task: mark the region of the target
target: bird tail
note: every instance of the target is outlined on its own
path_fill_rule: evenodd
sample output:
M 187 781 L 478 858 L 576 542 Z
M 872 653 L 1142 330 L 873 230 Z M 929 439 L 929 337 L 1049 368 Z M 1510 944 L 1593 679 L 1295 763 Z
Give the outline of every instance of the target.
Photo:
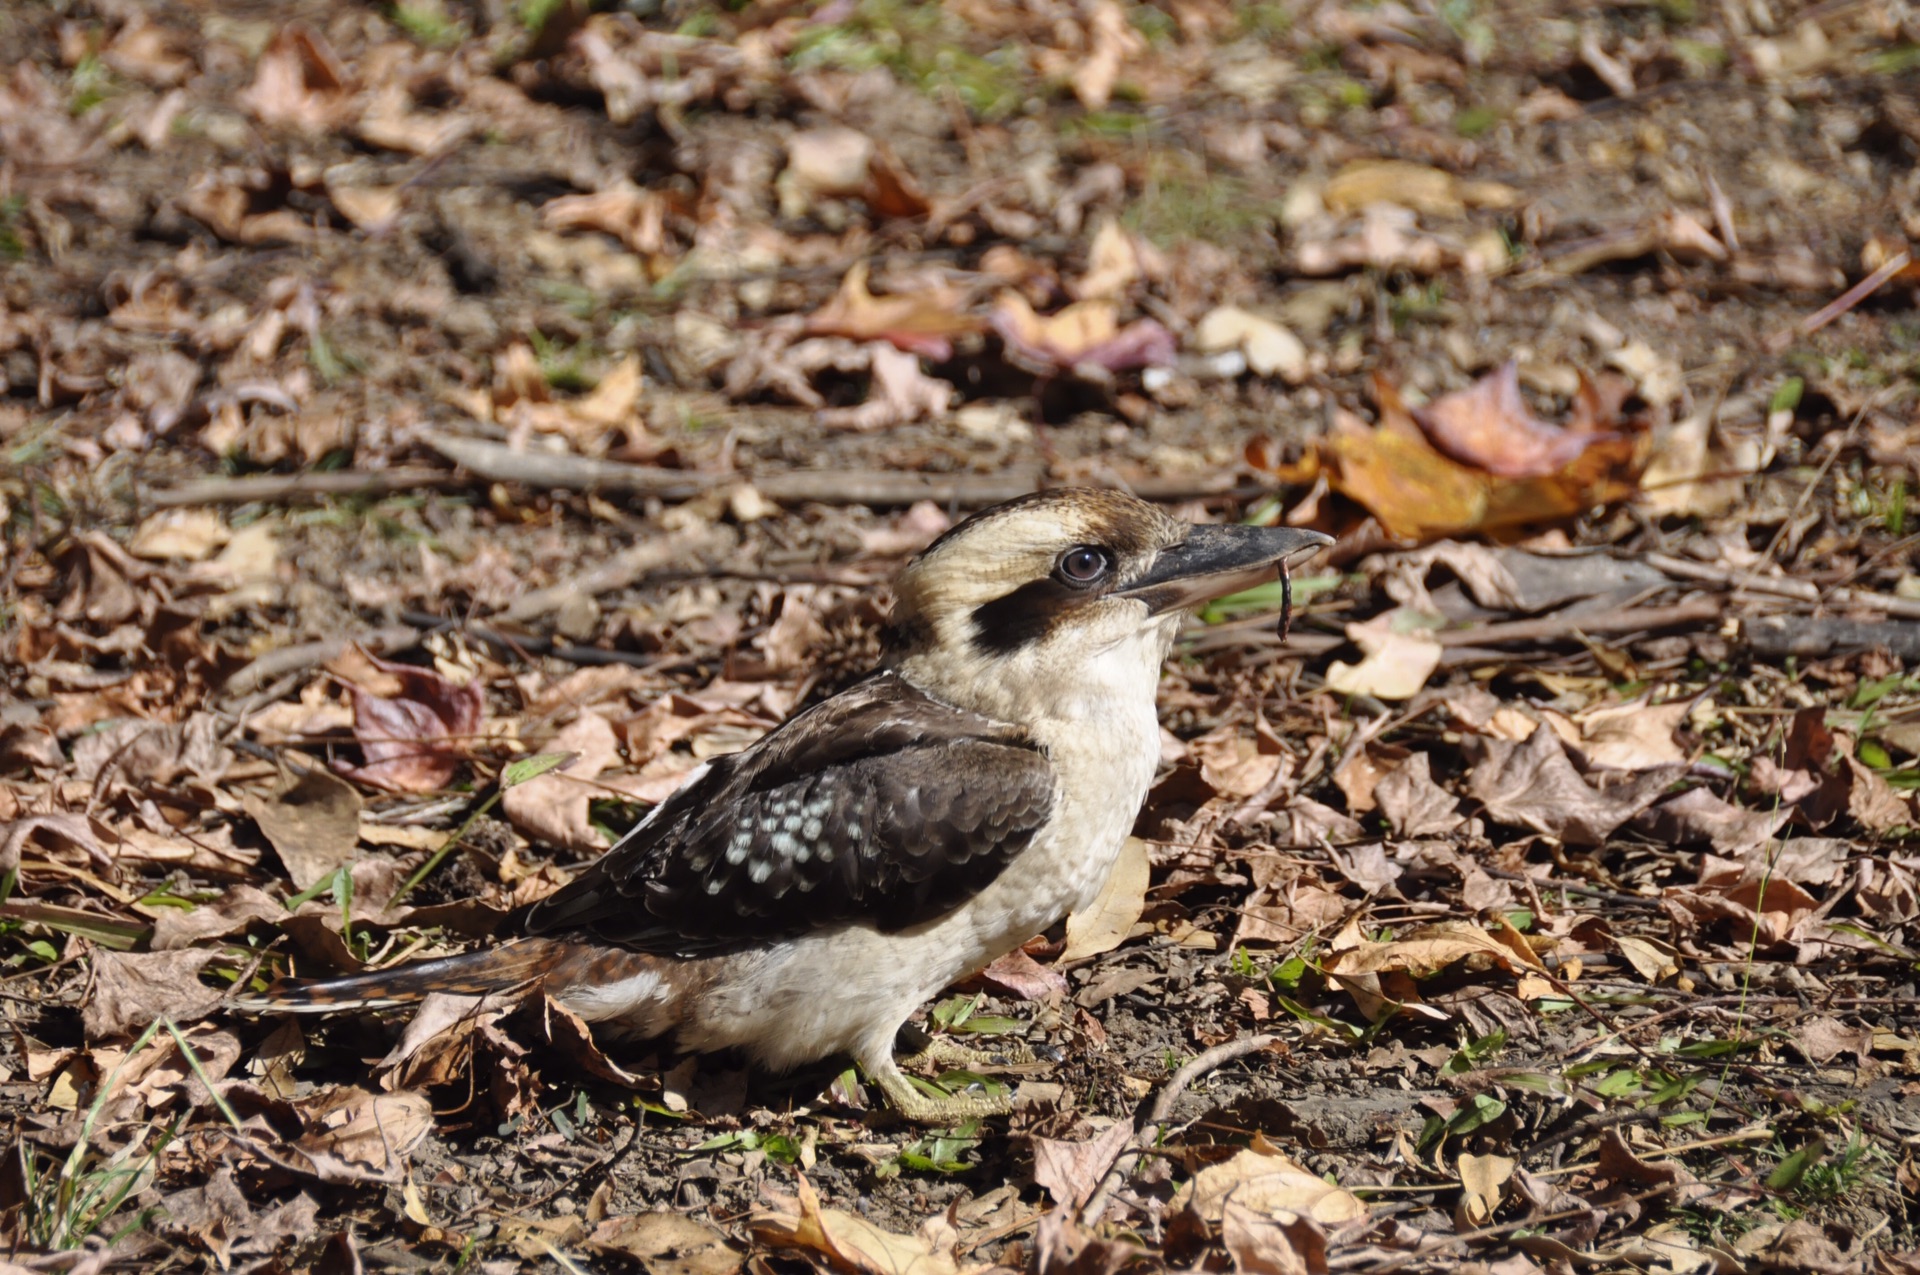
M 414 1003 L 433 993 L 477 996 L 513 990 L 538 983 L 557 996 L 597 958 L 604 961 L 609 951 L 543 939 L 529 939 L 443 958 L 431 959 L 336 978 L 318 979 L 279 979 L 258 995 L 234 998 L 231 1007 L 250 1013 L 320 1013 L 387 1008 Z M 634 957 L 624 952 L 611 955 Z

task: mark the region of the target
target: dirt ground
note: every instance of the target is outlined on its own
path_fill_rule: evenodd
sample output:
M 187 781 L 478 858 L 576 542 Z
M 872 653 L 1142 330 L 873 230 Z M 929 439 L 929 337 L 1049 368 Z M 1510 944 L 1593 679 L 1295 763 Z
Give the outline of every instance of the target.
M 0 10 L 0 1100 L 13 1136 L 0 1181 L 9 1270 L 1281 1271 L 1410 1270 L 1908 1271 L 1919 1268 L 1920 576 L 1908 506 L 1919 481 L 1920 16 L 1904 3 L 1371 4 L 1089 0 L 747 2 L 29 0 Z M 920 1026 L 991 1056 L 942 1083 L 1012 1088 L 1012 1115 L 935 1131 L 894 1120 L 842 1058 L 787 1077 L 601 1040 L 543 997 L 294 1020 L 234 1012 L 235 990 L 469 947 L 567 879 L 706 757 L 736 750 L 871 668 L 899 563 L 969 510 L 1042 485 L 1125 486 L 1195 520 L 1287 521 L 1339 538 L 1295 583 L 1284 642 L 1277 585 L 1211 606 L 1191 624 L 1162 684 L 1163 767 L 1104 900 L 930 1005 Z

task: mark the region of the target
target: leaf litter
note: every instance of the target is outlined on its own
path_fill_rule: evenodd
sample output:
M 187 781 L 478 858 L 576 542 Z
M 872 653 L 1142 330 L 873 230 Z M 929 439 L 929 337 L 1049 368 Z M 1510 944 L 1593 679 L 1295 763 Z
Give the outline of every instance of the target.
M 7 1107 L 21 1149 L 0 1213 L 17 1260 L 298 1270 L 610 1263 L 720 1271 L 789 1259 L 850 1270 L 1419 1267 L 1905 1270 L 1915 1246 L 1913 953 L 1920 592 L 1908 519 L 1920 458 L 1905 304 L 1920 213 L 1900 162 L 1920 140 L 1905 86 L 1917 37 L 1896 6 L 1573 13 L 1135 4 L 492 10 L 424 0 L 371 14 L 320 7 L 291 22 L 102 4 L 8 14 L 0 146 L 15 163 L 0 194 L 0 923 Z M 1271 590 L 1210 608 L 1163 685 L 1164 767 L 1107 895 L 931 1009 L 928 1026 L 980 1045 L 1018 1103 L 1008 1121 L 920 1136 L 863 1107 L 856 1074 L 771 1078 L 602 1040 L 540 994 L 287 1024 L 222 1012 L 235 986 L 460 950 L 563 881 L 706 758 L 742 747 L 873 663 L 890 571 L 980 497 L 928 500 L 927 482 L 1129 484 L 1203 518 L 1284 519 L 1341 537 L 1281 646 Z

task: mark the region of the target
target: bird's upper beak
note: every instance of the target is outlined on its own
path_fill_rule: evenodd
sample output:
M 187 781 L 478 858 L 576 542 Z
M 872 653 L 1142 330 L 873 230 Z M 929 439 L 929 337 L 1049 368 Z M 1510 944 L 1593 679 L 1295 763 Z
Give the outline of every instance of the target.
M 1161 551 L 1146 574 L 1117 593 L 1144 601 L 1153 615 L 1186 609 L 1271 579 L 1276 565 L 1284 572 L 1288 559 L 1332 543 L 1332 537 L 1314 531 L 1284 527 L 1267 528 L 1238 525 L 1195 525 L 1184 543 Z

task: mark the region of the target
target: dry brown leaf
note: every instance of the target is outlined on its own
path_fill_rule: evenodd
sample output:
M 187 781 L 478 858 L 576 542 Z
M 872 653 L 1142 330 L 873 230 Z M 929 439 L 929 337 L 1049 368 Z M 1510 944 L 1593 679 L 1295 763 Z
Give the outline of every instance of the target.
M 1286 1212 L 1309 1218 L 1323 1225 L 1344 1225 L 1368 1216 L 1367 1205 L 1350 1192 L 1310 1172 L 1287 1157 L 1245 1149 L 1224 1162 L 1206 1166 L 1175 1194 L 1169 1208 L 1187 1211 L 1206 1225 L 1217 1228 L 1221 1224 L 1224 1207 L 1230 1201 L 1267 1217 Z
M 890 1233 L 860 1217 L 839 1210 L 822 1208 L 816 1191 L 803 1174 L 795 1176 L 796 1198 L 792 1207 L 758 1212 L 747 1223 L 758 1239 L 773 1246 L 817 1254 L 840 1269 L 862 1275 L 958 1275 L 959 1268 L 950 1251 L 936 1251 L 924 1238 Z
M 1519 948 L 1477 925 L 1466 922 L 1444 922 L 1413 928 L 1400 937 L 1384 941 L 1363 940 L 1356 946 L 1331 954 L 1323 964 L 1326 971 L 1343 977 L 1390 972 L 1405 972 L 1417 979 L 1428 977 L 1454 964 L 1477 957 L 1487 959 L 1513 975 L 1545 968 L 1524 944 Z
M 957 387 L 947 381 L 928 375 L 921 368 L 919 356 L 884 342 L 869 344 L 872 378 L 867 402 L 851 408 L 825 409 L 818 413 L 818 421 L 827 427 L 872 432 L 925 420 L 944 420 L 961 394 Z
M 1290 765 L 1292 758 L 1268 732 L 1251 735 L 1239 727 L 1223 726 L 1189 742 L 1190 753 L 1200 766 L 1202 778 L 1220 795 L 1244 799 L 1260 792 L 1279 775 L 1283 767 Z
M 477 680 L 458 686 L 435 671 L 368 657 L 369 663 L 399 682 L 399 693 L 391 697 L 373 694 L 357 686 L 353 687 L 354 732 L 367 760 L 360 766 L 336 762 L 337 769 L 355 779 L 390 791 L 411 793 L 432 792 L 444 787 L 453 777 L 480 728 L 485 696 Z
M 1239 350 L 1245 356 L 1248 368 L 1259 376 L 1278 376 L 1289 384 L 1300 384 L 1311 372 L 1306 345 L 1293 332 L 1276 321 L 1234 306 L 1218 306 L 1203 316 L 1195 329 L 1195 343 L 1202 352 L 1212 353 L 1227 350 Z
M 605 837 L 592 824 L 590 802 L 601 793 L 591 782 L 619 763 L 618 739 L 609 720 L 597 711 L 584 710 L 541 751 L 574 754 L 573 760 L 560 768 L 504 790 L 501 801 L 502 813 L 520 832 L 534 842 L 584 852 L 596 852 L 606 849 Z
M 787 141 L 787 166 L 776 183 L 783 216 L 792 220 L 806 215 L 822 198 L 860 198 L 877 217 L 890 219 L 922 217 L 931 207 L 922 190 L 886 145 L 848 127 L 831 125 L 796 132 Z
M 1643 699 L 1586 710 L 1571 718 L 1548 707 L 1541 710 L 1542 717 L 1568 747 L 1579 751 L 1588 765 L 1635 771 L 1686 763 L 1690 760 L 1673 735 L 1694 706 L 1691 698 L 1658 705 L 1647 704 Z
M 1084 959 L 1116 948 L 1127 938 L 1145 910 L 1145 894 L 1150 883 L 1151 857 L 1147 843 L 1130 836 L 1123 845 L 1112 873 L 1093 905 L 1084 912 L 1070 913 L 1066 923 L 1066 944 L 1059 961 Z
M 1738 860 L 1765 846 L 1793 816 L 1791 805 L 1775 804 L 1759 809 L 1747 809 L 1734 805 L 1705 787 L 1695 788 L 1653 806 L 1634 819 L 1632 827 L 1663 844 L 1675 846 L 1709 843 L 1719 855 Z
M 1406 700 L 1418 693 L 1438 666 L 1443 652 L 1427 620 L 1406 608 L 1396 608 L 1367 621 L 1347 626 L 1347 636 L 1360 646 L 1365 656 L 1357 665 L 1334 660 L 1326 674 L 1326 687 L 1338 694 L 1366 694 L 1389 700 Z
M 1502 823 L 1529 827 L 1573 845 L 1596 846 L 1603 844 L 1616 828 L 1660 799 L 1669 785 L 1685 773 L 1685 765 L 1664 766 L 1627 774 L 1605 771 L 1595 774 L 1596 787 L 1578 775 L 1553 730 L 1541 725 L 1521 744 L 1481 737 L 1476 740 L 1482 758 L 1469 776 L 1469 793 L 1484 804 L 1488 817 Z
M 1053 968 L 1039 964 L 1023 949 L 1016 949 L 993 961 L 980 971 L 980 977 L 1024 999 L 1043 1000 L 1053 997 L 1064 997 L 1069 988 L 1065 975 Z
M 135 556 L 152 560 L 175 560 L 198 561 L 207 557 L 228 543 L 232 536 L 217 511 L 206 508 L 188 508 L 161 511 L 150 516 L 142 522 L 128 542 L 127 550 Z
M 379 186 L 336 185 L 330 182 L 327 189 L 328 197 L 337 211 L 357 228 L 370 234 L 385 234 L 392 228 L 403 206 L 404 187 L 391 185 Z
M 337 1183 L 398 1183 L 404 1179 L 407 1156 L 432 1132 L 432 1107 L 426 1095 L 414 1092 L 376 1093 L 351 1086 L 339 1086 L 295 1103 L 307 1130 L 287 1147 L 290 1161 L 322 1181 Z
M 1069 293 L 1076 301 L 1119 300 L 1143 274 L 1139 250 L 1133 238 L 1112 217 L 1103 217 L 1098 225 L 1089 251 L 1087 272 L 1069 284 Z
M 1462 1207 L 1470 1227 L 1478 1228 L 1488 1225 L 1499 1208 L 1505 1184 L 1512 1178 L 1518 1163 L 1515 1159 L 1494 1154 L 1476 1155 L 1462 1153 L 1457 1159 L 1457 1168 L 1463 1187 Z
M 1524 479 L 1503 479 L 1448 458 L 1426 440 L 1392 383 L 1377 375 L 1373 385 L 1381 422 L 1371 429 L 1349 412 L 1336 412 L 1333 428 L 1297 466 L 1269 466 L 1285 481 L 1309 483 L 1323 474 L 1334 489 L 1363 505 L 1392 537 L 1423 541 L 1468 530 L 1486 530 L 1555 521 L 1630 496 L 1639 447 L 1632 438 L 1612 437 L 1588 447 L 1568 465 L 1548 475 Z M 1265 452 L 1250 449 L 1248 459 L 1257 465 L 1267 460 Z
M 82 1010 L 82 1022 L 89 1040 L 137 1034 L 164 1016 L 183 1024 L 211 1013 L 223 1000 L 222 993 L 198 981 L 200 971 L 219 954 L 202 949 L 139 953 L 96 949 L 91 956 L 92 993 Z
M 969 314 L 966 293 L 953 288 L 931 288 L 910 293 L 875 296 L 867 288 L 868 266 L 863 261 L 850 268 L 834 298 L 806 319 L 805 331 L 812 335 L 841 336 L 857 341 L 885 341 L 903 351 L 941 362 L 953 357 L 953 338 L 982 329 L 981 321 Z
M 1323 1275 L 1327 1270 L 1327 1238 L 1324 1226 L 1313 1219 L 1285 1210 L 1266 1215 L 1231 1198 L 1222 1206 L 1221 1240 L 1240 1275 Z
M 1122 8 L 1113 0 L 1094 0 L 1090 19 L 1086 27 L 1087 51 L 1076 58 L 1061 55 L 1058 51 L 1048 50 L 1040 60 L 1043 72 L 1051 76 L 1064 74 L 1074 95 L 1085 109 L 1095 111 L 1104 110 L 1111 100 L 1122 69 L 1130 62 L 1148 51 L 1147 41 L 1133 27 Z
M 1437 216 L 1462 217 L 1469 206 L 1499 209 L 1514 207 L 1523 199 L 1520 191 L 1499 183 L 1465 181 L 1432 166 L 1397 160 L 1363 160 L 1350 164 L 1328 182 L 1320 195 L 1327 208 L 1336 214 L 1358 211 L 1370 205 L 1386 203 Z
M 1820 902 L 1795 882 L 1764 877 L 1757 879 L 1743 879 L 1727 888 L 1669 888 L 1662 897 L 1662 905 L 1671 919 L 1689 930 L 1717 920 L 1731 922 L 1730 932 L 1738 935 L 1740 943 L 1751 942 L 1764 950 L 1804 938 L 1803 929 L 1818 911 Z
M 1535 417 L 1520 393 L 1517 361 L 1509 360 L 1465 390 L 1447 394 L 1410 413 L 1436 447 L 1451 458 L 1501 478 L 1541 478 L 1563 470 L 1594 445 L 1620 437 L 1606 432 L 1580 432 L 1549 425 Z
M 609 1217 L 600 1222 L 583 1243 L 596 1251 L 634 1261 L 650 1275 L 735 1275 L 744 1264 L 745 1256 L 733 1248 L 725 1235 L 678 1212 L 662 1210 L 635 1215 Z
M 1372 796 L 1397 837 L 1406 838 L 1445 837 L 1457 831 L 1467 822 L 1458 812 L 1458 800 L 1435 782 L 1431 775 L 1431 759 L 1426 752 L 1417 752 L 1377 782 L 1372 789 Z
M 314 135 L 339 126 L 353 109 L 345 66 L 320 34 L 296 22 L 281 29 L 259 59 L 252 85 L 238 94 L 235 100 L 266 125 L 290 127 Z
M 280 858 L 297 891 L 305 891 L 354 859 L 358 842 L 362 801 L 351 784 L 315 767 L 270 795 L 249 791 L 242 796 L 247 810 Z
M 993 327 L 1000 334 L 1010 359 L 1040 374 L 1050 374 L 1087 364 L 1111 372 L 1149 366 L 1169 365 L 1174 362 L 1175 344 L 1171 333 L 1154 319 L 1142 319 L 1121 327 L 1113 303 L 1102 301 L 1077 302 L 1050 316 L 1039 316 L 1021 293 L 1009 291 L 1002 294 L 989 317 Z
M 1085 1204 L 1107 1171 L 1133 1138 L 1133 1127 L 1125 1121 L 1113 1121 L 1080 1141 L 1039 1137 L 1032 1138 L 1033 1180 L 1045 1189 L 1058 1207 L 1076 1212 Z

